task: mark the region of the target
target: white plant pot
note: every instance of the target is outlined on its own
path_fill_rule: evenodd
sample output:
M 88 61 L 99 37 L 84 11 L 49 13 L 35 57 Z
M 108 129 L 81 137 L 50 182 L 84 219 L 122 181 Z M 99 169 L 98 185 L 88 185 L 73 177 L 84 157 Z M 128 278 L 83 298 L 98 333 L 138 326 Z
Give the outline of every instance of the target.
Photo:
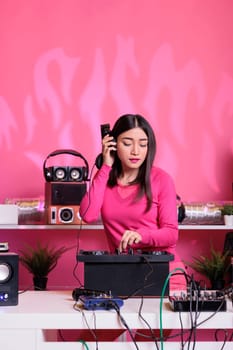
M 226 226 L 233 226 L 233 215 L 224 215 L 224 222 Z

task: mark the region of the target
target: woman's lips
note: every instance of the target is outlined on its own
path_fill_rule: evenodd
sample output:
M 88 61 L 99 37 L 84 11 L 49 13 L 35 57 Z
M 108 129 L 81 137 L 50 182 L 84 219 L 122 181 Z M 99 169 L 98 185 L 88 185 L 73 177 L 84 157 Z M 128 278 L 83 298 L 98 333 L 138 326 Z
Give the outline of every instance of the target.
M 140 160 L 137 158 L 131 158 L 130 161 L 132 163 L 136 163 Z

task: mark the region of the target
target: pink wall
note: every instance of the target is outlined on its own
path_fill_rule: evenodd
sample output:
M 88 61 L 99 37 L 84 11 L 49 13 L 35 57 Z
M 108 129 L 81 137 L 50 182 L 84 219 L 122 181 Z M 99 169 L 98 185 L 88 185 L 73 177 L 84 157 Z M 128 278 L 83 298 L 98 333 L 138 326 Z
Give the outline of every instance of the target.
M 100 148 L 99 124 L 106 122 L 113 124 L 116 118 L 123 113 L 134 112 L 143 114 L 153 125 L 158 140 L 157 164 L 167 170 L 174 178 L 178 192 L 185 201 L 230 200 L 233 175 L 233 38 L 233 2 L 229 0 L 177 0 L 128 0 L 108 1 L 54 0 L 48 1 L 11 0 L 0 2 L 0 151 L 1 169 L 0 204 L 7 198 L 37 197 L 44 194 L 43 162 L 47 155 L 56 149 L 72 148 L 80 152 L 87 158 L 91 169 Z
M 139 112 L 146 116 L 153 126 L 158 140 L 157 164 L 169 171 L 174 177 L 178 192 L 187 201 L 231 199 L 231 183 L 233 179 L 233 122 L 233 40 L 232 1 L 202 0 L 179 1 L 131 0 L 108 1 L 102 0 L 88 2 L 79 0 L 39 1 L 0 1 L 0 118 L 1 124 L 0 135 L 1 183 L 0 200 L 10 197 L 35 196 L 43 194 L 42 162 L 52 150 L 72 147 L 86 156 L 91 166 L 100 148 L 99 123 L 108 121 L 113 123 L 120 114 L 128 112 Z

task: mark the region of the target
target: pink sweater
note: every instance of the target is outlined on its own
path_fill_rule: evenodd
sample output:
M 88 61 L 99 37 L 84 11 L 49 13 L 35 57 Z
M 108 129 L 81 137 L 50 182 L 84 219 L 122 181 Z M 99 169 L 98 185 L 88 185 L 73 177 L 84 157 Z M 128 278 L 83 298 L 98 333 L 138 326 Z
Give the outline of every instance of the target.
M 130 229 L 138 231 L 142 237 L 142 241 L 138 244 L 132 246 L 133 249 L 154 250 L 160 250 L 167 251 L 175 255 L 175 261 L 177 258 L 175 249 L 178 238 L 178 225 L 175 187 L 172 179 L 165 171 L 157 167 L 152 167 L 151 178 L 151 182 L 153 197 L 153 201 L 151 209 L 145 214 L 146 198 L 144 197 L 137 201 L 134 200 L 137 189 L 137 185 L 129 186 L 124 186 L 118 185 L 112 188 L 107 187 L 107 182 L 111 168 L 104 164 L 94 177 L 88 193 L 86 193 L 80 204 L 80 214 L 83 220 L 88 223 L 94 222 L 102 218 L 102 220 L 108 241 L 110 250 L 113 253 L 118 246 L 122 236 L 125 230 Z

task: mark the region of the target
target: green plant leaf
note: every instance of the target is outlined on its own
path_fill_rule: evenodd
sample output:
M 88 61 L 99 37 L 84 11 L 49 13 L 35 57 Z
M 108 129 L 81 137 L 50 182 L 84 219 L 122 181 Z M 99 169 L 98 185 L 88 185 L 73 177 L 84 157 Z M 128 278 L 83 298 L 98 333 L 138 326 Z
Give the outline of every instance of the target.
M 56 267 L 58 260 L 65 252 L 71 249 L 63 246 L 59 248 L 51 247 L 47 244 L 47 245 L 42 246 L 40 242 L 34 247 L 26 245 L 24 250 L 19 250 L 19 259 L 22 264 L 29 272 L 33 274 L 33 276 L 40 277 L 47 277 L 50 272 Z
M 221 209 L 221 214 L 224 215 L 233 215 L 233 204 L 225 204 Z
M 205 256 L 201 255 L 200 257 L 193 257 L 193 261 L 191 262 L 185 262 L 187 265 L 197 272 L 208 278 L 210 281 L 212 283 L 218 280 L 224 280 L 224 278 L 227 272 L 230 267 L 230 263 L 228 261 L 228 257 L 229 253 L 228 251 L 224 253 L 214 250 L 213 246 L 211 246 L 210 252 L 210 256 Z

